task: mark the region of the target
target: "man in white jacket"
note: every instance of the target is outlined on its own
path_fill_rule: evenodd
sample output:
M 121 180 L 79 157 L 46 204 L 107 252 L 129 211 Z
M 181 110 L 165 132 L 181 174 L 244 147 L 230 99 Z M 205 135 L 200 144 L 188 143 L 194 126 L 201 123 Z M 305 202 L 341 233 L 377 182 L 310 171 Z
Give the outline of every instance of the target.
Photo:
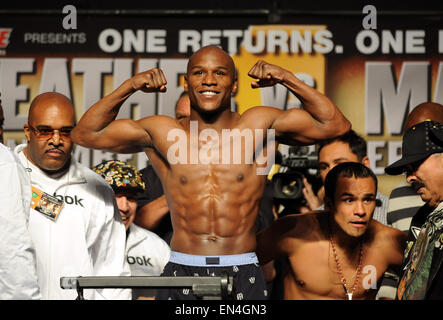
M 74 276 L 130 276 L 129 267 L 124 258 L 125 250 L 125 229 L 115 204 L 114 195 L 111 188 L 91 170 L 82 165 L 71 157 L 73 143 L 69 137 L 75 122 L 75 114 L 71 101 L 63 95 L 53 92 L 39 94 L 31 103 L 27 123 L 24 127 L 27 144 L 16 146 L 15 153 L 25 167 L 32 185 L 32 199 L 29 223 L 29 229 L 36 248 L 37 258 L 37 270 L 42 299 L 74 299 L 78 296 L 75 290 L 61 289 L 60 278 Z M 84 291 L 84 299 L 131 299 L 131 292 L 127 289 L 90 289 Z
M 160 276 L 170 257 L 170 248 L 166 242 L 154 233 L 138 226 L 133 223 L 137 210 L 137 193 L 145 191 L 145 184 L 139 171 L 129 164 L 123 161 L 109 160 L 94 167 L 93 170 L 104 178 L 111 186 L 115 192 L 117 205 L 125 225 L 127 237 L 126 240 L 126 259 L 130 266 L 132 276 Z M 153 289 L 133 289 L 133 299 L 139 299 L 156 296 Z
M 31 187 L 27 176 L 25 170 L 14 154 L 6 147 L 0 143 L 0 176 L 2 179 L 0 186 L 0 300 L 17 300 L 40 299 L 41 297 L 37 279 L 35 249 L 28 230 L 29 209 L 31 201 Z

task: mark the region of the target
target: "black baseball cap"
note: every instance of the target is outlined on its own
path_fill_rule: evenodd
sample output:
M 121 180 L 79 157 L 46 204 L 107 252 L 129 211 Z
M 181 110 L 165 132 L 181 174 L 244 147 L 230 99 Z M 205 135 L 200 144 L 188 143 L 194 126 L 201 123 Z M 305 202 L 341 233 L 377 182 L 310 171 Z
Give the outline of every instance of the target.
M 385 168 L 385 173 L 392 175 L 397 175 L 403 173 L 406 166 L 413 163 L 424 160 L 433 153 L 443 153 L 443 124 L 431 120 L 427 120 L 409 128 L 405 133 L 403 137 L 402 148 L 402 158 L 395 162 Z

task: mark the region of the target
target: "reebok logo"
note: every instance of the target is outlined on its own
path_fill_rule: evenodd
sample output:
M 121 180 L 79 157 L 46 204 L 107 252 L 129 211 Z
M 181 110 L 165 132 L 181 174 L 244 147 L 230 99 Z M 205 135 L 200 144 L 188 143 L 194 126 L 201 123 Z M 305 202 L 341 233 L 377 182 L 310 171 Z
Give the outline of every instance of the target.
M 132 265 L 136 263 L 142 266 L 148 266 L 153 267 L 152 263 L 150 262 L 151 258 L 146 258 L 145 256 L 139 257 L 127 256 L 127 262 Z
M 54 193 L 54 196 L 58 199 L 65 202 L 66 204 L 70 204 L 79 205 L 84 208 L 82 201 L 85 199 L 79 198 L 75 195 L 74 197 L 68 196 L 56 195 L 58 194 Z

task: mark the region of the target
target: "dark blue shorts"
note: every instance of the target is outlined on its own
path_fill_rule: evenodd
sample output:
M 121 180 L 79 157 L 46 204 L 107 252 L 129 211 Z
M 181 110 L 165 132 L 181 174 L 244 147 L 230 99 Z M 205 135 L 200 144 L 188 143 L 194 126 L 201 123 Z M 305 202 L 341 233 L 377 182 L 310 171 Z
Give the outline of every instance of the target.
M 170 260 L 165 267 L 162 276 L 221 276 L 223 271 L 234 278 L 233 294 L 232 297 L 235 300 L 264 300 L 268 299 L 268 293 L 266 284 L 262 270 L 258 263 L 255 253 L 249 253 L 234 255 L 212 256 L 202 256 L 185 254 L 172 251 Z M 156 300 L 195 300 L 200 298 L 194 295 L 190 289 L 157 289 Z

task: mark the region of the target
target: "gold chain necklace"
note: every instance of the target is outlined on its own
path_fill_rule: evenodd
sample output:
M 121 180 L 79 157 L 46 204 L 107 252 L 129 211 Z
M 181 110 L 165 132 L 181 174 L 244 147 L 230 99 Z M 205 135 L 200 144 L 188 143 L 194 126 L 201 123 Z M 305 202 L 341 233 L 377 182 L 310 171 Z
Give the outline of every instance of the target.
M 363 253 L 363 244 L 361 240 L 360 242 L 360 247 L 359 262 L 357 268 L 355 276 L 354 274 L 355 279 L 350 292 L 348 289 L 346 280 L 344 277 L 338 257 L 333 239 L 332 240 L 332 236 L 330 233 L 330 241 L 332 248 L 336 264 L 341 280 L 343 286 L 346 294 L 348 296 L 348 300 L 352 300 L 353 293 L 354 293 L 357 286 L 360 274 L 362 261 Z

